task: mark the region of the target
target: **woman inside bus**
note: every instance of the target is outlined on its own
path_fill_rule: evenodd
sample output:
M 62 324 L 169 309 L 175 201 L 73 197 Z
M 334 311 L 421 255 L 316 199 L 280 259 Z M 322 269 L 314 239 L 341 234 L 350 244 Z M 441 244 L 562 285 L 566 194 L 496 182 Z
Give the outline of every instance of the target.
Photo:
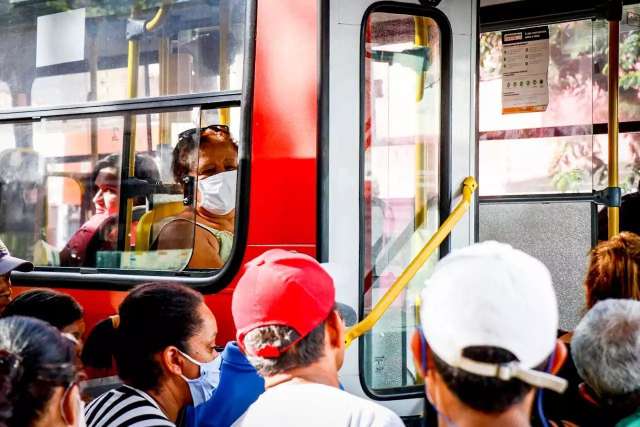
M 73 235 L 60 253 L 60 264 L 64 267 L 95 267 L 97 254 L 100 251 L 111 251 L 116 249 L 119 202 L 119 174 L 121 163 L 120 154 L 111 154 L 97 162 L 92 177 L 95 195 L 93 201 L 95 212 L 94 216 L 86 222 Z M 152 183 L 160 181 L 160 175 L 155 161 L 150 156 L 135 154 L 134 177 Z M 134 200 L 134 206 L 146 204 L 143 196 Z
M 235 217 L 236 186 L 238 158 L 238 150 L 227 126 L 221 125 L 214 125 L 200 129 L 199 151 L 197 141 L 196 128 L 180 133 L 178 143 L 173 151 L 172 170 L 175 181 L 182 183 L 186 176 L 196 176 L 198 181 L 195 209 L 188 208 L 179 215 L 156 224 L 157 235 L 153 247 L 159 249 L 189 249 L 194 248 L 187 266 L 194 269 L 221 268 L 229 257 L 232 248 Z M 196 226 L 194 238 L 194 218 Z
M 627 299 L 640 300 L 640 236 L 630 232 L 623 232 L 608 240 L 600 242 L 591 252 L 584 285 L 585 295 L 585 313 L 599 302 L 608 299 Z M 593 412 L 596 417 L 598 410 L 589 412 L 590 406 L 585 401 L 585 395 L 580 390 L 581 379 L 571 357 L 568 357 L 558 375 L 566 378 L 569 382 L 569 388 L 561 395 L 548 394 L 546 398 L 545 407 L 547 414 L 556 419 L 575 421 L 584 421 L 585 414 Z M 563 335 L 561 339 L 567 344 L 569 356 L 572 333 L 568 332 Z
M 160 283 L 143 285 L 135 289 L 124 299 L 119 309 L 119 321 L 112 345 L 118 374 L 124 385 L 101 395 L 89 404 L 86 413 L 88 427 L 104 427 L 127 426 L 134 422 L 155 427 L 175 425 L 183 409 L 189 404 L 198 405 L 210 398 L 215 387 L 214 377 L 217 370 L 217 354 L 215 347 L 217 328 L 215 317 L 204 302 L 202 295 L 182 285 Z
M 41 320 L 17 316 L 0 319 L 0 427 L 29 427 L 44 426 L 59 427 L 84 426 L 84 416 L 78 388 L 76 384 L 77 379 L 76 358 L 73 343 L 64 337 L 54 328 Z

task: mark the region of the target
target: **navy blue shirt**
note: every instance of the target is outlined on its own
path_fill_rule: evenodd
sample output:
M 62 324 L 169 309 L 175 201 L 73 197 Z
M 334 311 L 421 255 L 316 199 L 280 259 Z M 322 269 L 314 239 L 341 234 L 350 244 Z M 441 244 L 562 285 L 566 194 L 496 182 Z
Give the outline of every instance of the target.
M 229 342 L 220 356 L 222 360 L 220 367 L 220 381 L 211 399 L 195 408 L 188 406 L 184 418 L 184 427 L 228 427 L 233 424 L 264 391 L 264 379 L 260 377 L 255 369 L 248 361 L 235 342 Z

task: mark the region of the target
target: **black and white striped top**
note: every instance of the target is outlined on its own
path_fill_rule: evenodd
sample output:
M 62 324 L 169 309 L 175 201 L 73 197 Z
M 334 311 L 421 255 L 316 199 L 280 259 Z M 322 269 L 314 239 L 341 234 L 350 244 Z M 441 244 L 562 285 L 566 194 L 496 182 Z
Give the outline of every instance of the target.
M 129 386 L 124 385 L 116 389 L 111 390 L 98 397 L 89 404 L 85 411 L 87 427 L 175 427 L 175 424 L 168 420 L 153 398 L 142 391 Z

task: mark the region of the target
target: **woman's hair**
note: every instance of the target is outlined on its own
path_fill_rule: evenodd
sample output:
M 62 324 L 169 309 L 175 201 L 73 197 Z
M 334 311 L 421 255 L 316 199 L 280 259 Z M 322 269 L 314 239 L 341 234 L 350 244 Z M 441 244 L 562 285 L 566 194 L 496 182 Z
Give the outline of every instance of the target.
M 157 164 L 152 157 L 142 154 L 135 154 L 134 175 L 135 178 L 146 181 L 150 183 L 155 183 L 161 181 L 161 179 Z M 107 168 L 114 168 L 119 172 L 121 169 L 121 158 L 120 154 L 115 153 L 107 156 L 101 159 L 96 163 L 91 179 L 91 188 L 94 188 L 95 182 L 100 171 Z M 144 204 L 144 198 L 138 198 L 135 202 L 136 205 Z
M 640 300 L 640 237 L 634 233 L 624 232 L 608 240 L 600 243 L 591 251 L 588 270 L 585 281 L 586 295 L 586 303 L 588 310 L 599 301 L 611 298 Z
M 135 156 L 134 175 L 136 178 L 150 182 L 160 181 L 160 176 L 158 168 L 152 157 L 142 154 L 136 154 Z M 120 154 L 114 153 L 107 156 L 101 159 L 96 163 L 92 177 L 92 183 L 94 183 L 100 170 L 107 168 L 114 168 L 120 172 L 121 166 L 121 158 Z
M 0 319 L 0 427 L 29 427 L 35 424 L 52 398 L 55 386 L 67 387 L 75 381 L 76 375 L 75 345 L 72 341 L 62 336 L 59 331 L 41 320 L 18 316 Z
M 182 179 L 189 175 L 191 170 L 197 159 L 196 149 L 198 145 L 194 137 L 195 129 L 184 132 L 180 135 L 177 143 L 173 151 L 171 168 L 175 183 L 183 184 Z M 236 147 L 236 143 L 229 132 L 221 129 L 213 129 L 213 131 L 226 137 Z M 201 132 L 200 142 L 200 146 L 204 145 L 213 135 L 205 134 L 208 128 L 204 128 Z
M 45 321 L 60 330 L 83 318 L 83 310 L 79 303 L 72 297 L 64 293 L 48 289 L 33 289 L 19 295 L 7 305 L 1 316 L 6 317 L 18 315 L 36 318 Z
M 117 331 L 112 316 L 102 320 L 96 324 L 87 336 L 82 349 L 81 359 L 85 368 L 102 369 L 111 369 L 113 365 L 114 346 L 116 345 Z
M 155 356 L 169 346 L 174 346 L 184 352 L 188 352 L 187 341 L 196 334 L 202 324 L 202 320 L 198 313 L 198 308 L 203 302 L 202 294 L 179 284 L 154 283 L 143 285 L 135 289 L 124 299 L 119 309 L 120 322 L 115 337 L 114 353 L 118 374 L 125 383 L 141 390 L 154 390 L 159 386 L 163 372 Z

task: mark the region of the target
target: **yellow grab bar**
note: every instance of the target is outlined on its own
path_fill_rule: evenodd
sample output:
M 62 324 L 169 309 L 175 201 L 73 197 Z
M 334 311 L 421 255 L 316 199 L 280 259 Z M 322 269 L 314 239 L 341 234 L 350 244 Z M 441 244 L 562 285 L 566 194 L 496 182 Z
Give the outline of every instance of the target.
M 449 234 L 470 207 L 472 196 L 477 188 L 477 181 L 472 177 L 468 177 L 463 181 L 462 188 L 462 199 L 453 211 L 427 243 L 412 260 L 374 307 L 368 315 L 361 321 L 348 330 L 345 337 L 346 346 L 348 347 L 354 340 L 371 330 L 416 274 Z

